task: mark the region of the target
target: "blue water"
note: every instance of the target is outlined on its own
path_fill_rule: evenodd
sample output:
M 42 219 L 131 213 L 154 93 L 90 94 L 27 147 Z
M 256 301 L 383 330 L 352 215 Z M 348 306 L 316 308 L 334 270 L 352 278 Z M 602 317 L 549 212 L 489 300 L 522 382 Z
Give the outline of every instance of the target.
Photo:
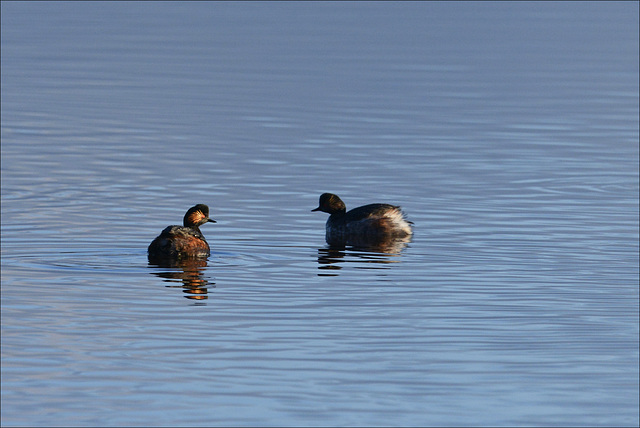
M 638 2 L 318 2 L 1 2 L 2 426 L 638 426 L 639 137 Z M 311 212 L 323 192 L 337 193 L 350 208 L 379 201 L 401 205 L 415 226 L 411 242 L 382 249 L 331 248 L 324 242 L 325 213 Z M 215 223 L 201 227 L 213 250 L 205 263 L 167 267 L 147 263 L 146 246 L 167 225 L 180 223 L 186 209 L 197 203 L 209 204 Z

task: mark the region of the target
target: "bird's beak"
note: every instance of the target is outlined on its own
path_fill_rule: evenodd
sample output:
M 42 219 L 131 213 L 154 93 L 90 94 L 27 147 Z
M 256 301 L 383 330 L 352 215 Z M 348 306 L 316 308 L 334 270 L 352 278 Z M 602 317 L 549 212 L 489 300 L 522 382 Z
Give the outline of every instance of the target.
M 207 218 L 207 222 L 217 223 L 216 222 L 216 221 L 210 218 Z
M 316 208 L 311 210 L 312 212 L 317 211 L 318 211 L 322 208 L 320 206 Z

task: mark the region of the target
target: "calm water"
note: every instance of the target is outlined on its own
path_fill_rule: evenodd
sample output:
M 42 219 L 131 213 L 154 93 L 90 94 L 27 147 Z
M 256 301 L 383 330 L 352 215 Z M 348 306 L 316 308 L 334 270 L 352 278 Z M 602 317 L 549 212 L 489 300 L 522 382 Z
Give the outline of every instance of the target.
M 171 3 L 36 3 L 2 2 L 1 44 L 2 90 L 2 426 L 153 425 L 259 426 L 446 425 L 638 425 L 638 3 L 447 3 L 425 2 L 393 3 Z M 324 242 L 325 213 L 309 212 L 327 190 L 339 194 L 350 208 L 375 201 L 401 204 L 416 227 L 410 243 L 376 250 L 330 249 Z M 218 223 L 202 227 L 214 251 L 206 263 L 169 267 L 148 265 L 145 247 L 167 225 L 180 223 L 187 207 L 206 202 Z

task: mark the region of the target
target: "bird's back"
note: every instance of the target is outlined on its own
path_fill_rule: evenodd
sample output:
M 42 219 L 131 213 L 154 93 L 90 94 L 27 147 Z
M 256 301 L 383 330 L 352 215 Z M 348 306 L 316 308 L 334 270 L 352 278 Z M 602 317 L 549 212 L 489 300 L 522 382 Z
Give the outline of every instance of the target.
M 332 241 L 336 241 L 345 240 L 349 241 L 355 238 L 372 240 L 393 237 L 399 237 L 410 236 L 412 233 L 410 222 L 407 221 L 400 207 L 388 204 L 376 203 L 355 208 L 347 212 L 343 215 L 332 215 L 327 222 L 326 228 L 327 238 Z
M 150 257 L 204 257 L 209 256 L 210 252 L 209 246 L 204 237 L 199 231 L 193 228 L 181 226 L 167 226 L 159 236 L 155 238 L 149 246 L 148 251 Z

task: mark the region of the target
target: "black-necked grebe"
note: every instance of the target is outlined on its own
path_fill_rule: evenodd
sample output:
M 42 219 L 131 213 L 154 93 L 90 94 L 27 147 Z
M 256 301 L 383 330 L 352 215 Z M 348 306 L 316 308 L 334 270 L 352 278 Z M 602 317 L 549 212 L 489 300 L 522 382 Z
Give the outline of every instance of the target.
M 215 221 L 209 218 L 209 209 L 207 205 L 199 204 L 190 208 L 186 213 L 183 220 L 183 226 L 174 225 L 166 227 L 159 236 L 152 241 L 148 248 L 148 253 L 149 259 L 159 259 L 193 257 L 208 257 L 210 254 L 210 247 L 198 227 L 208 222 L 216 223 Z
M 405 238 L 412 235 L 411 222 L 407 221 L 400 207 L 388 204 L 375 203 L 355 208 L 347 212 L 345 204 L 336 194 L 325 193 L 320 196 L 319 206 L 311 211 L 321 211 L 331 214 L 326 223 L 326 239 L 328 243 L 344 243 L 355 242 L 364 243 L 397 238 Z

